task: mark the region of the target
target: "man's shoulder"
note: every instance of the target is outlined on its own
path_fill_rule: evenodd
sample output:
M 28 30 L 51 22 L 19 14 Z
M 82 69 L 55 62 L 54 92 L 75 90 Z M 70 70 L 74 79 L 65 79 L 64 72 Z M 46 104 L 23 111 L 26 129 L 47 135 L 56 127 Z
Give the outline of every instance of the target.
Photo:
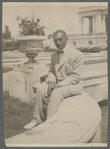
M 83 55 L 81 51 L 79 51 L 79 50 L 72 46 L 70 46 L 70 49 L 73 54 L 75 57 L 79 57 Z
M 57 50 L 56 50 L 52 53 L 51 57 L 53 57 L 57 54 Z

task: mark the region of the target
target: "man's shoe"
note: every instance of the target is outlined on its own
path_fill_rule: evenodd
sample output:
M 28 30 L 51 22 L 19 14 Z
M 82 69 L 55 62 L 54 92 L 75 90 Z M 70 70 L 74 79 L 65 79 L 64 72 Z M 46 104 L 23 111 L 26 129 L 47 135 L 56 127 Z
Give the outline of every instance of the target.
M 37 122 L 37 120 L 33 119 L 30 123 L 24 126 L 25 129 L 30 129 L 40 124 L 40 123 Z

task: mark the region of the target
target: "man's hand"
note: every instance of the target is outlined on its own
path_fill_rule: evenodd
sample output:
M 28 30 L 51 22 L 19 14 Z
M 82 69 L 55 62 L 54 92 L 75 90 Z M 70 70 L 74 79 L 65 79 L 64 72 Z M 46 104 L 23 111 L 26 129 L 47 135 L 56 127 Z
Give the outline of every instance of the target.
M 55 82 L 56 84 L 56 77 L 53 75 L 55 74 L 49 73 L 46 79 L 46 83 Z
M 53 81 L 49 83 L 48 84 L 48 89 L 47 93 L 50 97 L 50 95 L 54 88 L 55 89 L 60 87 L 60 86 L 57 82 L 57 84 Z
M 55 89 L 60 87 L 58 83 L 56 84 L 55 85 Z
M 48 84 L 48 89 L 47 93 L 50 97 L 51 92 L 52 92 L 56 85 L 57 84 L 53 81 L 49 83 Z

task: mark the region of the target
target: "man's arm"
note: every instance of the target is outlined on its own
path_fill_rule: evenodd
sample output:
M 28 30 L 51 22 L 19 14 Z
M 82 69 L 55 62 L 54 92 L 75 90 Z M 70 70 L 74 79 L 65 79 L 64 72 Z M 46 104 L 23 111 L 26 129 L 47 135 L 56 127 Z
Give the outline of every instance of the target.
M 53 55 L 52 53 L 51 59 L 51 63 L 50 68 L 46 79 L 46 83 L 47 81 L 48 83 L 54 81 L 56 84 L 56 78 L 54 72 L 54 66 L 53 59 Z
M 53 73 L 54 75 L 54 68 L 53 57 L 53 53 L 51 56 L 51 63 L 49 71 L 49 73 Z
M 82 56 L 83 55 L 79 56 L 71 66 L 72 67 L 72 71 L 70 75 L 71 76 L 69 76 L 64 80 L 60 82 L 59 81 L 59 86 L 73 85 L 72 84 L 74 85 L 79 83 L 82 78 L 81 74 L 82 76 L 82 71 L 83 63 Z

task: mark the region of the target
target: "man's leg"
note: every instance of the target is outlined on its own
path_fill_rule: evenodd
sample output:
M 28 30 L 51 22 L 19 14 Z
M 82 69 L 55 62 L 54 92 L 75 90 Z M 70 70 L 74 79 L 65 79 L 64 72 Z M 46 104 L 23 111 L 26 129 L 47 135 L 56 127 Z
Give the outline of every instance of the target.
M 42 122 L 44 119 L 43 109 L 42 109 L 45 103 L 46 98 L 45 95 L 45 91 L 46 89 L 47 91 L 48 85 L 44 83 L 42 84 L 41 84 L 37 90 L 37 92 L 35 98 L 35 106 L 33 114 L 33 118 L 37 120 L 39 122 L 37 123 L 42 123 Z
M 33 114 L 33 120 L 23 128 L 28 129 L 29 129 L 37 125 L 41 124 L 44 119 L 44 116 L 42 108 L 45 102 L 46 98 L 45 99 L 45 94 L 48 88 L 48 85 L 45 83 L 42 84 L 41 83 L 37 90 L 37 92 L 35 98 L 35 106 Z
M 58 89 L 53 90 L 53 91 L 50 97 L 50 101 L 47 109 L 47 119 L 48 119 L 54 115 L 57 111 L 59 107 L 59 106 L 64 99 L 69 97 L 73 95 L 73 96 L 76 95 L 81 94 L 81 89 L 79 85 L 74 85 L 74 89 L 72 85 L 73 91 L 72 92 L 66 87 L 56 88 Z

